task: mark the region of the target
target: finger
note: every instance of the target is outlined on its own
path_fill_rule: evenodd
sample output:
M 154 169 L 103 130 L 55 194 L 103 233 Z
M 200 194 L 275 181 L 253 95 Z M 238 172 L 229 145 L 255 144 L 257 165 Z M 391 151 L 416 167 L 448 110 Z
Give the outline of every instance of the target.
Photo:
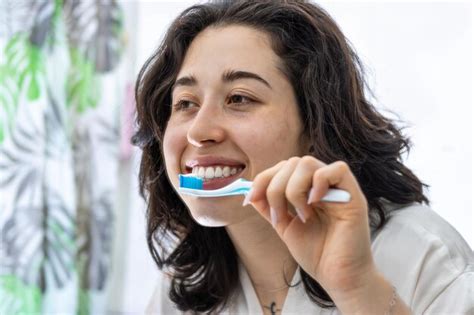
M 313 186 L 310 192 L 308 200 L 308 204 L 313 204 L 320 201 L 328 191 L 330 187 L 342 189 L 350 193 L 351 197 L 350 203 L 360 203 L 365 202 L 365 198 L 361 191 L 359 185 L 348 164 L 342 161 L 337 161 L 319 169 L 313 175 Z
M 263 171 L 256 176 L 253 180 L 252 188 L 247 195 L 243 203 L 244 207 L 250 203 L 251 203 L 254 208 L 265 218 L 270 222 L 271 222 L 269 207 L 266 197 L 266 191 L 269 184 L 274 175 L 286 162 L 286 160 L 280 162 L 273 166 Z
M 266 191 L 266 195 L 270 210 L 272 224 L 276 229 L 281 223 L 283 229 L 288 223 L 291 218 L 288 214 L 288 209 L 287 205 L 286 192 L 288 181 L 297 165 L 300 158 L 295 157 L 289 159 L 273 177 L 270 182 Z
M 311 156 L 304 156 L 299 161 L 291 176 L 288 181 L 285 194 L 288 200 L 295 208 L 296 212 L 302 221 L 305 222 L 313 213 L 312 207 L 308 203 L 308 195 L 313 183 L 313 175 L 317 169 L 324 167 L 326 164 Z
M 252 188 L 249 193 L 246 201 L 253 203 L 262 199 L 266 199 L 266 192 L 267 188 L 273 177 L 283 166 L 286 162 L 288 161 L 284 160 L 258 174 L 253 180 Z

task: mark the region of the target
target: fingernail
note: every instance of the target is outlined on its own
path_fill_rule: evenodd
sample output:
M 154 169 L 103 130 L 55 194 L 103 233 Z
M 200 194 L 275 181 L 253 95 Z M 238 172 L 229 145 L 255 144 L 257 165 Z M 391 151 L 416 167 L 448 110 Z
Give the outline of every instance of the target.
M 313 185 L 313 186 L 310 191 L 308 199 L 308 205 L 315 202 L 319 201 L 320 197 L 321 198 L 320 194 L 320 189 L 319 185 Z
M 253 191 L 251 188 L 248 193 L 247 193 L 245 197 L 242 205 L 245 206 L 247 206 L 250 202 L 250 200 L 252 196 Z
M 295 208 L 296 211 L 298 216 L 303 223 L 307 222 L 306 221 L 306 219 L 304 217 L 303 211 L 301 209 L 297 208 Z
M 314 202 L 315 196 L 316 193 L 315 188 L 311 188 L 308 199 L 307 203 L 308 205 Z
M 278 220 L 277 214 L 275 209 L 274 208 L 270 208 L 270 213 L 272 226 L 275 228 Z

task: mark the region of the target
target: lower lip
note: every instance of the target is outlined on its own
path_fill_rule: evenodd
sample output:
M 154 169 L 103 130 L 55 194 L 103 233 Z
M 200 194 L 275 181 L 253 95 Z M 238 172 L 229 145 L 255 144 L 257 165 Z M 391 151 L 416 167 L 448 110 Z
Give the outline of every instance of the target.
M 233 182 L 239 178 L 242 171 L 240 171 L 240 172 L 225 178 L 216 178 L 209 180 L 204 181 L 203 184 L 203 190 L 212 190 L 221 188 Z

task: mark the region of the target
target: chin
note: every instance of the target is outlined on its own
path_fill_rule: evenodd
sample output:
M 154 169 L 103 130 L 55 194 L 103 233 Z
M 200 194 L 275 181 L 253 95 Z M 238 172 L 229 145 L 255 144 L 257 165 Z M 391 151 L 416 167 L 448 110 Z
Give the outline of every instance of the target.
M 207 227 L 223 227 L 228 225 L 232 222 L 231 218 L 220 210 L 215 211 L 207 209 L 205 210 L 203 209 L 199 211 L 190 211 L 192 217 L 199 225 Z
M 219 220 L 218 218 L 213 217 L 204 215 L 204 216 L 193 217 L 196 222 L 197 223 L 202 226 L 207 227 L 224 227 L 228 225 L 229 225 L 229 223 L 223 220 Z
M 237 196 L 232 198 L 239 199 L 232 203 L 227 196 L 225 202 L 222 202 L 224 198 L 201 198 L 186 203 L 192 217 L 199 225 L 209 227 L 222 227 L 236 222 L 239 220 L 242 213 L 241 200 Z

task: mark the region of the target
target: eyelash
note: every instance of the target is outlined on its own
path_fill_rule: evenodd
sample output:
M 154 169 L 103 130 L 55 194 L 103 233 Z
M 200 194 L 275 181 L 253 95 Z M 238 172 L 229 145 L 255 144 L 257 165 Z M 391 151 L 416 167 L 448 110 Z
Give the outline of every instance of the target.
M 186 100 L 181 100 L 172 106 L 176 110 L 186 110 L 190 108 L 186 107 L 186 104 L 193 103 L 192 101 Z M 250 97 L 239 94 L 233 94 L 228 97 L 229 100 L 236 96 L 248 100 L 246 101 L 240 102 L 237 104 L 248 104 L 256 102 L 252 99 Z
M 182 110 L 183 110 L 184 106 L 183 104 L 186 103 L 190 103 L 190 101 L 182 100 L 179 101 L 173 105 L 173 109 L 177 111 Z
M 255 101 L 249 97 L 239 94 L 234 94 L 229 97 L 229 99 L 230 99 L 236 96 L 239 97 L 240 97 L 247 100 L 248 101 L 240 102 L 244 104 L 252 103 Z

